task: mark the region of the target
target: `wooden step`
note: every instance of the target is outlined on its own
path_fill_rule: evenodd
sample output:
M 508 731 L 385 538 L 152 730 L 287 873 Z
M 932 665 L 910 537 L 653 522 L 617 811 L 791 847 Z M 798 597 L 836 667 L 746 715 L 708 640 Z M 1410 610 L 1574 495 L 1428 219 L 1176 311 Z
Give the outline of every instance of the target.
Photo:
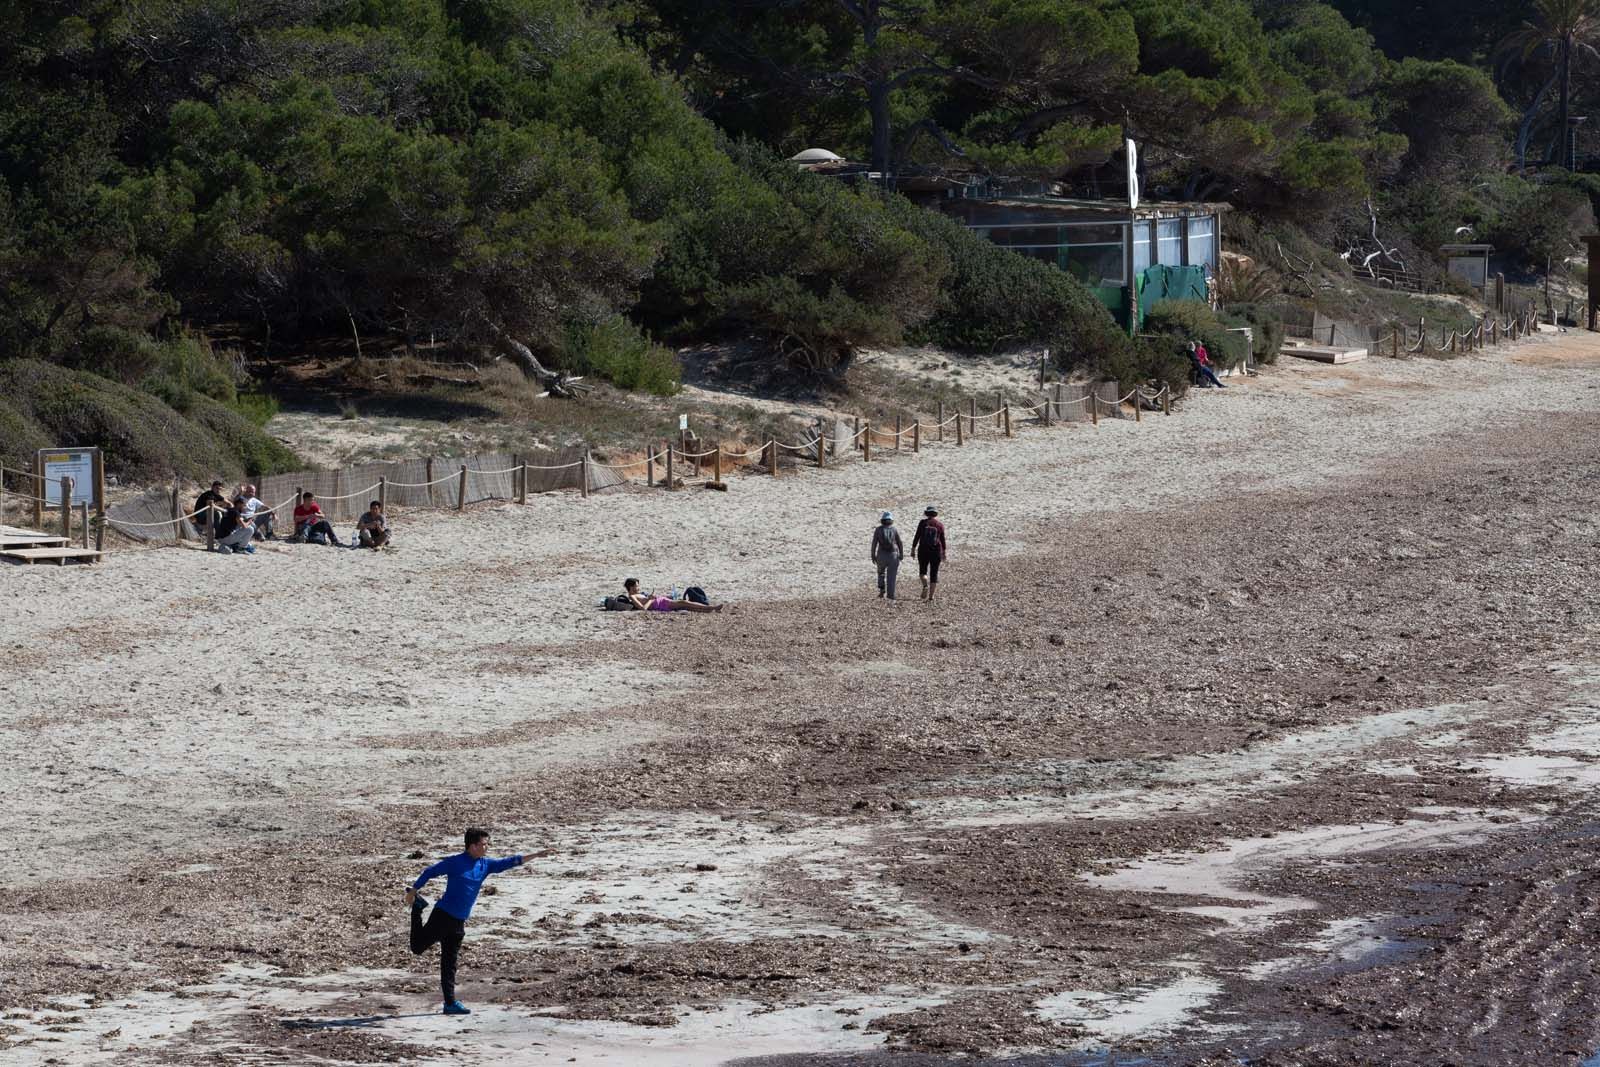
M 57 536 L 53 537 L 43 535 L 28 537 L 9 535 L 0 535 L 0 550 L 15 548 L 67 547 L 69 543 L 68 538 Z
M 29 529 L 0 524 L 0 549 L 12 548 L 47 547 L 65 547 L 70 543 L 65 536 Z
M 37 547 L 0 550 L 0 559 L 21 563 L 55 562 L 59 565 L 64 565 L 70 560 L 74 560 L 92 563 L 99 562 L 103 554 L 100 550 L 58 546 L 56 547 Z

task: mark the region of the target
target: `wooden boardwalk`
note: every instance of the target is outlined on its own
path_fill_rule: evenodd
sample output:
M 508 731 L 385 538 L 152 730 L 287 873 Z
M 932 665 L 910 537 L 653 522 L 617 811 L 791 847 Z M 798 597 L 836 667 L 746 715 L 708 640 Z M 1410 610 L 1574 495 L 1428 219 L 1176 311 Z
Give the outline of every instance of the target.
M 52 562 L 62 566 L 70 561 L 99 562 L 103 553 L 93 549 L 72 547 L 66 537 L 34 530 L 0 524 L 0 559 L 16 563 Z

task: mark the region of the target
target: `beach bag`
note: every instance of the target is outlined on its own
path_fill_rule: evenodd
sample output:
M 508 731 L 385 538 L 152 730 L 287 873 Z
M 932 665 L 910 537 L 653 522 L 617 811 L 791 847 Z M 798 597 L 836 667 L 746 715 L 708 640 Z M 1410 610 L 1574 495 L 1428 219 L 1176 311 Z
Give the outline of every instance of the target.
M 709 606 L 709 600 L 703 588 L 691 586 L 684 591 L 684 597 L 690 601 L 703 605 Z
M 631 600 L 626 597 L 616 596 L 607 596 L 601 602 L 603 610 L 610 611 L 625 611 L 634 610 L 635 606 Z

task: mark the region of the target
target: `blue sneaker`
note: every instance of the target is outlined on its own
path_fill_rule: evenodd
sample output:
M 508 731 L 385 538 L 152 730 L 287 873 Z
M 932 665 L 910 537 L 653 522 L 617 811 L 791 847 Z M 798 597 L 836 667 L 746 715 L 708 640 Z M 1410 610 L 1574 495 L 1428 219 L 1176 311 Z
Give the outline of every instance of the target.
M 245 552 L 252 555 L 256 553 L 256 547 L 252 544 L 247 544 L 242 546 Z
M 457 1000 L 452 1000 L 443 1006 L 442 1013 L 446 1015 L 466 1015 L 471 1014 L 471 1010 Z

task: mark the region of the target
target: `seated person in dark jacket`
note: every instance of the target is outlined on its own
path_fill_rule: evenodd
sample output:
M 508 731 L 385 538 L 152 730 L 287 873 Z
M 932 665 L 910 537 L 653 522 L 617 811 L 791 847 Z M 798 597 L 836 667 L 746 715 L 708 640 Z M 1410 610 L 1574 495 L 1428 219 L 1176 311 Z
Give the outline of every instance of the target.
M 255 553 L 255 546 L 251 542 L 255 529 L 254 524 L 245 511 L 245 502 L 243 497 L 236 497 L 231 507 L 221 515 L 216 528 L 216 547 L 219 552 L 227 553 L 231 552 L 251 554 Z
M 220 518 L 220 512 L 227 509 L 229 503 L 222 493 L 223 483 L 215 480 L 209 489 L 198 496 L 191 511 L 197 513 L 193 519 L 194 525 L 203 533 L 210 524 L 213 513 L 209 510 L 209 506 L 215 506 L 218 510 L 217 514 Z

